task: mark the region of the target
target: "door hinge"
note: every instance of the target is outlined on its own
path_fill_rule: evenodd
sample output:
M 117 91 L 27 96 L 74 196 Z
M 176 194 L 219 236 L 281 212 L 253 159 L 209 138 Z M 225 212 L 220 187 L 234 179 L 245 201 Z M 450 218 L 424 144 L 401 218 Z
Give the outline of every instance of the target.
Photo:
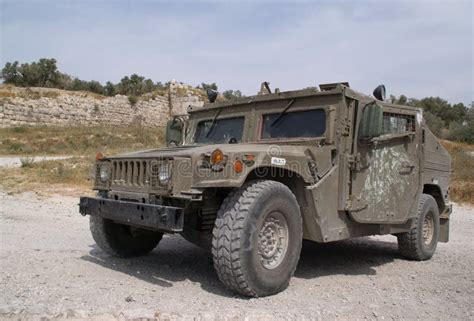
M 343 128 L 341 134 L 343 136 L 349 136 L 351 127 L 350 128 L 350 123 L 346 123 Z
M 348 164 L 350 169 L 353 170 L 358 170 L 360 166 L 359 167 L 360 161 L 360 154 L 356 154 L 356 155 L 353 154 L 348 156 Z

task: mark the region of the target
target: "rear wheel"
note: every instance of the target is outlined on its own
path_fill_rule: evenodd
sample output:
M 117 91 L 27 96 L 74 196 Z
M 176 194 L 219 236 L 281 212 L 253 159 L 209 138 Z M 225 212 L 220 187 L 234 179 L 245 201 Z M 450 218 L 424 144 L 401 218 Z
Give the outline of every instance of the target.
M 260 180 L 250 182 L 229 194 L 218 212 L 213 233 L 212 250 L 214 265 L 220 279 L 226 286 L 239 293 L 248 296 L 265 296 L 277 293 L 285 289 L 296 268 L 301 250 L 302 238 L 302 221 L 299 207 L 296 198 L 286 185 L 274 181 Z
M 90 216 L 90 230 L 95 241 L 102 250 L 111 255 L 119 257 L 129 257 L 145 255 L 154 249 L 162 239 L 163 233 L 144 229 L 117 223 L 111 220 L 95 216 Z
M 439 237 L 439 212 L 437 204 L 434 198 L 430 195 L 426 194 L 422 194 L 419 205 L 418 212 L 415 222 L 415 226 L 408 232 L 397 235 L 400 253 L 405 257 L 409 259 L 421 261 L 430 259 L 433 255 L 436 249 Z

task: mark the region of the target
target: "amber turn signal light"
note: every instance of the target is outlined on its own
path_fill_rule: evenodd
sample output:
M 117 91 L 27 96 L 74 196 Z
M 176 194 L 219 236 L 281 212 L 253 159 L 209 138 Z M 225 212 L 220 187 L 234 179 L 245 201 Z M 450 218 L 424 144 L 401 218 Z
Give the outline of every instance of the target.
M 244 165 L 242 161 L 238 160 L 237 159 L 234 163 L 234 171 L 237 173 L 241 173 L 243 170 Z
M 246 154 L 245 156 L 244 154 L 244 159 L 247 161 L 254 161 L 255 159 L 255 155 L 251 154 Z
M 95 160 L 96 158 L 96 161 L 102 160 L 104 157 L 103 153 L 101 152 L 97 152 L 96 155 Z
M 215 165 L 220 163 L 224 160 L 224 156 L 221 150 L 217 149 L 213 151 L 211 155 L 210 161 L 212 165 Z

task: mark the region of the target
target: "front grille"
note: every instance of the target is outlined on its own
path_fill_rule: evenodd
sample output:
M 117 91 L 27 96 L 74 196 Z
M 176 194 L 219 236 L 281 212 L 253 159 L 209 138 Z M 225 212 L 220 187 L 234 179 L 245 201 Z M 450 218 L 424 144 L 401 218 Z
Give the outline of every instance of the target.
M 142 187 L 147 185 L 147 175 L 148 165 L 147 161 L 134 161 L 122 160 L 120 161 L 112 161 L 112 179 L 115 184 L 119 185 L 123 185 L 138 186 Z
M 162 161 L 152 160 L 113 160 L 111 166 L 112 189 L 134 192 L 168 192 L 168 186 L 163 186 L 158 183 L 158 169 Z

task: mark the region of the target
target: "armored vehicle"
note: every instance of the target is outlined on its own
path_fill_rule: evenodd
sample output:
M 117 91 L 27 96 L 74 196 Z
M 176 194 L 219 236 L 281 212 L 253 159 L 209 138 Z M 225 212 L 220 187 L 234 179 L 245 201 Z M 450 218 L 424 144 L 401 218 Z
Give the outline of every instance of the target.
M 96 197 L 80 197 L 80 214 L 90 215 L 90 227 L 93 237 L 100 248 L 111 255 L 122 257 L 142 256 L 156 248 L 165 233 L 179 233 L 187 240 L 211 251 L 216 273 L 225 286 L 243 295 L 253 297 L 271 295 L 286 289 L 297 266 L 303 239 L 323 243 L 364 236 L 391 234 L 397 237 L 401 255 L 412 260 L 426 260 L 431 258 L 439 242 L 448 242 L 450 207 L 448 186 L 451 158 L 425 124 L 422 109 L 385 102 L 385 86 L 378 86 L 371 97 L 349 88 L 348 83 L 324 84 L 318 88 L 272 93 L 265 82 L 259 95 L 227 101 L 215 101 L 215 93 L 210 92 L 210 102 L 201 107 L 189 106 L 187 115 L 174 117 L 167 125 L 167 147 L 107 157 L 98 155 L 95 182 Z

